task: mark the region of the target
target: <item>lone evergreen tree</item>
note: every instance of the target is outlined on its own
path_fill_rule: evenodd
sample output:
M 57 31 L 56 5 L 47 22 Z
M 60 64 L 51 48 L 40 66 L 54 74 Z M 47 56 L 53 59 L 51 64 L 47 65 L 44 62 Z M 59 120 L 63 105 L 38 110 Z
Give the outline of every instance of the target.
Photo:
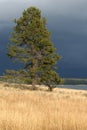
M 26 10 L 25 9 L 22 15 L 19 19 L 15 19 L 15 25 L 14 30 L 11 37 L 10 42 L 8 45 L 8 56 L 14 60 L 18 60 L 16 61 L 21 62 L 24 64 L 24 68 L 20 70 L 17 71 L 17 75 L 21 76 L 23 78 L 21 79 L 26 79 L 27 81 L 31 81 L 32 87 L 34 89 L 35 89 L 35 85 L 40 84 L 42 84 L 47 85 L 52 91 L 52 87 L 53 87 L 58 84 L 59 84 L 60 80 L 60 79 L 57 73 L 56 72 L 55 66 L 60 57 L 57 53 L 55 48 L 54 47 L 52 42 L 51 42 L 49 30 L 48 32 L 46 25 L 46 20 L 45 18 L 41 16 L 41 11 L 38 9 L 34 7 L 31 7 Z M 16 77 L 16 72 L 15 75 Z M 12 72 L 14 72 L 13 70 Z

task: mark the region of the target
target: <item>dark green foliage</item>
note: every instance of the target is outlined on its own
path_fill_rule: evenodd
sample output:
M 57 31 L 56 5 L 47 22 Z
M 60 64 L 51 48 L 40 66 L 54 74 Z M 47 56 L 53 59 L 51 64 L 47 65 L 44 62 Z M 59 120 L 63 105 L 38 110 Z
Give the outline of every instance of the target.
M 58 84 L 60 80 L 55 70 L 55 66 L 60 57 L 57 53 L 55 48 L 54 48 L 53 44 L 50 39 L 50 34 L 46 27 L 46 20 L 45 18 L 41 16 L 41 11 L 38 9 L 34 7 L 31 7 L 26 10 L 25 9 L 21 17 L 17 20 L 15 18 L 15 24 L 14 30 L 12 34 L 12 38 L 9 40 L 11 41 L 8 46 L 8 56 L 14 60 L 20 62 L 24 64 L 24 68 L 20 71 L 16 72 L 16 75 L 24 79 L 29 83 L 29 82 L 33 84 L 32 85 L 33 89 L 35 89 L 35 85 L 38 84 L 44 84 L 48 86 L 50 89 L 50 86 L 53 87 Z
M 10 83 L 14 83 L 25 84 L 23 83 L 31 84 L 32 82 L 31 83 L 31 78 L 28 77 L 28 73 L 26 72 L 23 71 L 25 70 L 17 70 L 19 71 L 11 70 L 6 70 L 6 75 L 2 77 L 3 81 L 12 82 Z

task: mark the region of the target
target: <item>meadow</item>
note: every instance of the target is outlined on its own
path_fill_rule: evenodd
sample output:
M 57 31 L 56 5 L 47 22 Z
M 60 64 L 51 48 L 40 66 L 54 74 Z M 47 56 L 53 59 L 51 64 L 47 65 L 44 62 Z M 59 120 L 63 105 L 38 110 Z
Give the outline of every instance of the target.
M 13 85 L 4 83 L 0 83 L 0 130 L 87 130 L 87 91 L 77 90 L 66 89 L 56 88 L 51 92 L 47 91 L 47 89 L 43 87 L 38 87 L 38 90 L 36 91 L 31 91 L 27 89 L 14 88 Z

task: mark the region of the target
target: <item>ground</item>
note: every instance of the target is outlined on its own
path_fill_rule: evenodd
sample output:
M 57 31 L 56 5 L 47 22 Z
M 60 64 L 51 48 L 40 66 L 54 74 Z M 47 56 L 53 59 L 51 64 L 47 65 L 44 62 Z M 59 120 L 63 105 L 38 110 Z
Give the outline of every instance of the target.
M 64 89 L 60 88 L 56 88 L 51 92 L 47 91 L 47 88 L 43 86 L 38 86 L 38 90 L 36 91 L 32 91 L 27 89 L 23 89 L 23 86 L 24 85 L 19 86 L 19 88 L 18 87 L 18 86 L 14 84 L 2 83 L 1 81 L 0 86 L 0 130 L 87 130 L 87 91 L 78 90 Z M 22 86 L 22 89 L 20 89 L 21 88 Z

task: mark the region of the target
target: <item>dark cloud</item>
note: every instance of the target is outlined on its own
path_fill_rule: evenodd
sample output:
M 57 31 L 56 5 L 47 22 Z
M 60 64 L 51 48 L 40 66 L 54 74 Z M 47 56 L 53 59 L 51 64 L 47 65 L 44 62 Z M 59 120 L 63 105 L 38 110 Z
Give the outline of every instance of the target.
M 58 49 L 59 54 L 62 55 L 63 58 L 61 60 L 58 65 L 59 67 L 59 72 L 61 76 L 66 77 L 87 77 L 87 62 L 86 58 L 87 54 L 87 31 L 86 33 L 87 25 L 87 21 L 86 17 L 84 21 L 83 19 L 79 20 L 78 18 L 70 17 L 72 16 L 62 17 L 64 16 L 54 17 L 53 15 L 52 19 L 52 21 L 50 17 L 48 24 L 49 29 L 52 33 L 52 39 L 55 45 Z
M 15 25 L 12 22 L 12 21 L 16 16 L 16 18 L 20 16 L 23 10 L 32 5 L 32 6 L 36 6 L 40 8 L 42 10 L 42 14 L 47 18 L 47 27 L 51 33 L 51 38 L 53 42 L 55 47 L 58 49 L 58 53 L 63 57 L 59 62 L 58 67 L 59 68 L 58 71 L 61 77 L 87 77 L 87 62 L 86 58 L 87 54 L 87 13 L 86 15 L 87 9 L 87 1 L 85 0 L 66 0 L 66 2 L 63 0 L 46 0 L 39 2 L 38 1 L 38 0 L 33 1 L 29 0 L 24 1 L 24 0 L 22 2 L 19 0 L 19 2 L 13 0 L 13 3 L 12 1 L 8 2 L 8 0 L 6 0 L 8 4 L 6 6 L 4 2 L 1 4 L 0 5 L 0 16 L 2 17 L 0 23 L 0 45 L 1 43 L 0 50 L 1 50 L 0 53 L 1 56 L 0 61 L 0 68 L 1 75 L 4 71 L 4 70 L 11 67 L 12 68 L 18 68 L 16 67 L 20 65 L 15 64 L 15 65 L 9 60 L 8 59 L 5 54 L 6 54 L 6 48 L 8 41 L 9 36 L 10 38 L 10 32 L 12 31 L 12 27 Z M 10 6 L 9 4 L 10 2 Z M 4 11 L 5 9 L 5 13 Z

